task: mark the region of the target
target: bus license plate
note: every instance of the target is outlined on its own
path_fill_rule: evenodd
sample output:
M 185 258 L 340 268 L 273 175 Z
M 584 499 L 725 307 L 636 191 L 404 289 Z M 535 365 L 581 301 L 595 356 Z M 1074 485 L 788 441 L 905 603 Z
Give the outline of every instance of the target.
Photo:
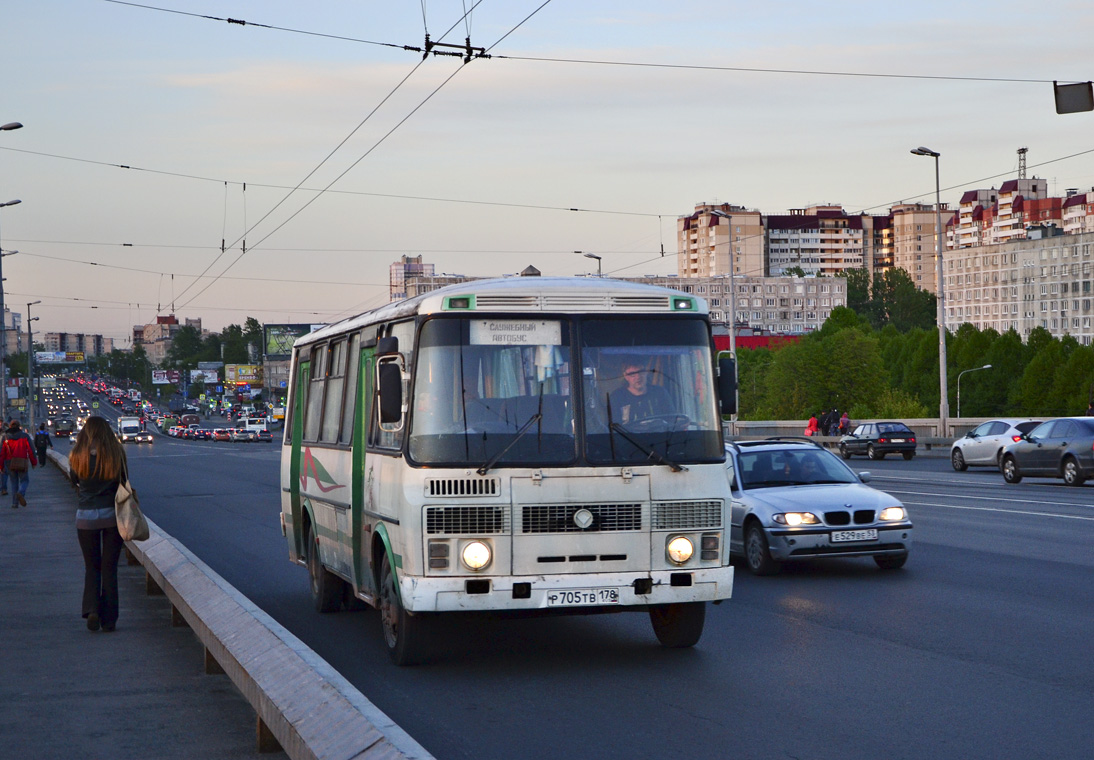
M 549 607 L 560 607 L 589 606 L 618 604 L 620 600 L 618 589 L 612 588 L 602 589 L 577 589 L 549 591 L 547 595 L 547 603 Z
M 833 543 L 840 542 L 849 542 L 874 541 L 878 539 L 878 533 L 877 529 L 864 529 L 858 530 L 832 531 L 831 540 Z

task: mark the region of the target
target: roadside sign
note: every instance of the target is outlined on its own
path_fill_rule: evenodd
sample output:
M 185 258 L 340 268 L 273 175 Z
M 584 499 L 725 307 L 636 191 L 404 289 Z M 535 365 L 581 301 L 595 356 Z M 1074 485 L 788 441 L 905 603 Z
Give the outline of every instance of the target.
M 92 406 L 93 409 L 98 409 L 99 407 L 99 402 L 97 401 L 93 401 L 91 406 Z

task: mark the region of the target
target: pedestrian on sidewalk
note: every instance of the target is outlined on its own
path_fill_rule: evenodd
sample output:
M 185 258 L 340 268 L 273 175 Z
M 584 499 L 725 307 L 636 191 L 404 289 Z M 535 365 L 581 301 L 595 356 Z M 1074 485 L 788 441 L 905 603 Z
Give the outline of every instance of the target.
M 9 470 L 5 463 L 0 462 L 0 496 L 4 496 L 8 495 Z M 15 420 L 9 416 L 7 421 L 3 426 L 2 432 L 0 432 L 0 446 L 7 438 L 11 425 L 15 424 Z
M 37 465 L 37 459 L 29 436 L 21 430 L 18 422 L 13 421 L 9 427 L 0 448 L 0 462 L 7 470 L 10 490 L 12 495 L 12 508 L 27 505 L 25 495 L 29 481 L 29 471 L 31 467 Z
M 90 631 L 114 631 L 119 612 L 117 566 L 124 542 L 119 534 L 115 513 L 115 495 L 125 473 L 126 453 L 104 417 L 92 416 L 87 419 L 69 455 L 70 477 L 79 492 L 76 520 L 77 533 L 85 564 L 85 579 L 82 603 L 82 614 Z
M 39 429 L 35 434 L 34 443 L 40 467 L 45 467 L 46 463 L 46 452 L 47 448 L 54 448 L 49 433 L 46 429 L 45 423 L 41 423 Z

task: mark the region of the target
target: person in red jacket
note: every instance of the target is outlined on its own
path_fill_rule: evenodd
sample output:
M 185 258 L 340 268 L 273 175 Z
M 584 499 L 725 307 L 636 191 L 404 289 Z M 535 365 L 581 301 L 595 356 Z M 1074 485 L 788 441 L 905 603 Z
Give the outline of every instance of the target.
M 21 505 L 26 506 L 25 494 L 29 483 L 29 471 L 32 466 L 36 466 L 38 461 L 30 437 L 21 430 L 18 422 L 13 421 L 10 426 L 0 449 L 0 466 L 7 468 L 9 475 L 9 486 L 12 497 L 12 508 L 16 508 Z

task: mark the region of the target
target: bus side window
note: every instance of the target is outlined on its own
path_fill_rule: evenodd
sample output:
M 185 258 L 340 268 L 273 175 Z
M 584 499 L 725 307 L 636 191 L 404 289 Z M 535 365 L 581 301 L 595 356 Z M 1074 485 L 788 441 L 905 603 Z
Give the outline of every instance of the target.
M 345 444 L 351 444 L 353 440 L 353 429 L 356 407 L 359 362 L 360 354 L 360 334 L 354 334 L 349 345 L 348 367 L 346 374 L 346 384 L 339 442 Z
M 326 442 L 337 442 L 342 416 L 342 408 L 345 379 L 346 353 L 346 341 L 342 340 L 331 344 L 329 355 L 329 374 L 326 383 L 323 421 L 321 427 L 321 441 Z
M 323 344 L 313 348 L 311 360 L 311 380 L 305 401 L 305 416 L 303 436 L 304 441 L 317 441 L 319 437 L 321 420 L 323 408 L 323 394 L 327 370 L 327 345 Z

